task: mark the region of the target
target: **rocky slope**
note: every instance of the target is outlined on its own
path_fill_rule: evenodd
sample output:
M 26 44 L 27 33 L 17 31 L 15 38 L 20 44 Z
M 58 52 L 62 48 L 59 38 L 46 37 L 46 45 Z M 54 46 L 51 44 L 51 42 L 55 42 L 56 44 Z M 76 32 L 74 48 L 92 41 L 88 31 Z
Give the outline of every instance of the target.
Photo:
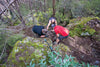
M 95 18 L 90 20 L 84 24 L 83 25 L 81 29 L 82 32 L 79 32 L 78 30 L 78 35 L 80 34 L 80 36 L 78 36 L 77 35 L 73 37 L 69 36 L 68 38 L 63 40 L 63 42 L 62 40 L 58 46 L 57 44 L 57 46 L 59 50 L 56 51 L 60 52 L 63 55 L 67 54 L 76 57 L 76 58 L 80 63 L 83 62 L 89 63 L 95 65 L 100 65 L 100 22 L 99 20 Z M 43 43 L 43 38 L 33 38 L 33 34 L 31 30 L 32 27 L 29 28 L 25 29 L 24 32 L 25 30 L 25 35 L 30 37 L 25 38 L 23 41 L 18 41 L 15 45 L 15 46 L 8 59 L 7 64 L 9 66 L 13 66 L 18 67 L 16 66 L 22 65 L 22 67 L 28 65 L 29 65 L 29 64 L 31 60 L 31 59 L 36 58 L 34 62 L 38 65 L 39 59 L 43 58 L 47 58 L 48 60 L 47 55 L 47 54 L 49 50 L 50 52 L 50 48 L 48 51 L 47 45 L 46 43 Z M 50 35 L 50 33 L 48 34 L 50 39 L 47 39 L 47 41 L 51 43 L 50 38 L 53 42 L 55 39 L 56 38 L 54 33 L 52 31 Z M 70 30 L 71 31 L 77 27 L 79 23 L 77 23 L 73 25 L 72 24 L 71 28 L 69 28 Z M 85 34 L 86 35 L 82 36 L 84 32 L 83 33 L 84 29 L 86 31 Z M 86 33 L 86 32 L 88 32 L 88 36 Z M 69 27 L 71 26 L 67 26 Z M 87 29 L 88 27 L 88 31 Z
M 62 43 L 70 48 L 71 51 L 70 54 L 77 58 L 77 59 L 80 63 L 83 62 L 89 63 L 95 65 L 100 65 L 100 20 L 97 19 L 97 18 L 93 18 L 95 19 L 92 19 L 89 21 L 83 24 L 75 23 L 77 24 L 72 25 L 70 29 L 73 28 L 71 29 L 75 29 L 77 26 L 82 25 L 80 26 L 85 25 L 81 28 L 82 30 L 81 31 L 83 32 L 77 32 L 81 35 L 79 36 L 80 35 L 72 37 L 70 36 L 66 39 L 65 39 L 62 41 L 60 42 Z M 56 38 L 54 33 L 52 32 L 50 33 L 49 31 L 49 35 L 50 37 L 49 38 L 53 41 L 55 41 L 55 37 Z M 85 33 L 84 31 L 88 28 L 88 29 Z M 95 31 L 95 32 L 93 35 L 92 32 L 93 32 Z M 73 33 L 75 34 L 74 31 Z M 68 27 L 70 27 L 69 25 Z M 75 31 L 77 31 L 76 29 Z M 87 34 L 88 32 L 88 36 Z M 91 31 L 92 30 L 94 31 Z

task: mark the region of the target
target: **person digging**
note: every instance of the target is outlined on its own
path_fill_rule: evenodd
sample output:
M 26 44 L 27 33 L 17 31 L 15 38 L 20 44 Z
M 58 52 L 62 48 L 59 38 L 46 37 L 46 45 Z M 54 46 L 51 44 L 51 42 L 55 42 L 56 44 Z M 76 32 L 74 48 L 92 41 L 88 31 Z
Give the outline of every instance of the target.
M 62 40 L 68 37 L 69 33 L 69 30 L 68 29 L 58 25 L 54 27 L 54 31 L 56 35 L 57 36 L 56 41 L 53 46 L 53 47 L 57 46 L 58 43 Z M 54 48 L 54 50 L 55 50 L 55 49 Z
M 52 30 L 57 24 L 57 22 L 55 17 L 50 17 L 49 20 L 49 22 L 47 26 L 47 31 L 49 28 L 49 26 Z
M 40 26 L 34 25 L 32 29 L 33 32 L 39 36 L 37 37 L 43 38 L 44 37 L 48 37 L 45 35 L 47 31 L 48 30 L 43 27 L 45 26 Z

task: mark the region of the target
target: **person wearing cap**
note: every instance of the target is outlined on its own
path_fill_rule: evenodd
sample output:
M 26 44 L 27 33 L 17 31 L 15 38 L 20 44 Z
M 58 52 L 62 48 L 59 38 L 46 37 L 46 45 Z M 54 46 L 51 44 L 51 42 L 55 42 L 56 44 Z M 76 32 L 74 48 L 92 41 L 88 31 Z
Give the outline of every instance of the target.
M 56 18 L 54 17 L 50 17 L 49 20 L 49 22 L 47 26 L 47 31 L 49 28 L 51 24 L 51 29 L 53 29 L 57 24 Z
M 32 29 L 32 31 L 38 35 L 40 37 L 48 37 L 45 35 L 47 31 L 47 29 L 44 29 L 44 26 L 40 26 L 34 25 Z

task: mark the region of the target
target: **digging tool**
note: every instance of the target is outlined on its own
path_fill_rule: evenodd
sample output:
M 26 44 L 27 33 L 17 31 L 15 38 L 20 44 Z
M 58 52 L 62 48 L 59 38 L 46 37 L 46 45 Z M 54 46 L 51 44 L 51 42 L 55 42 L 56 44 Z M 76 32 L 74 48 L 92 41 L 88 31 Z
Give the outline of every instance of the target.
M 53 51 L 53 49 L 47 41 L 45 38 L 44 40 L 48 45 L 51 51 Z
M 47 41 L 45 38 L 44 40 L 48 45 L 51 51 L 52 52 L 58 56 L 61 57 L 63 56 L 57 54 L 57 52 L 53 50 L 53 49 Z

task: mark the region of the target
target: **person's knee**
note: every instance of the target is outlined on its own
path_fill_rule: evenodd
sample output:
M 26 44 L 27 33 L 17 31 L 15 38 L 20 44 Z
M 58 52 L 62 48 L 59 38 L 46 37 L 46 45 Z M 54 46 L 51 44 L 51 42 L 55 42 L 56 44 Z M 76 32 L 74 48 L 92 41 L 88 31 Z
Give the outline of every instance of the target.
M 59 40 L 63 40 L 63 37 L 61 36 L 58 37 Z

